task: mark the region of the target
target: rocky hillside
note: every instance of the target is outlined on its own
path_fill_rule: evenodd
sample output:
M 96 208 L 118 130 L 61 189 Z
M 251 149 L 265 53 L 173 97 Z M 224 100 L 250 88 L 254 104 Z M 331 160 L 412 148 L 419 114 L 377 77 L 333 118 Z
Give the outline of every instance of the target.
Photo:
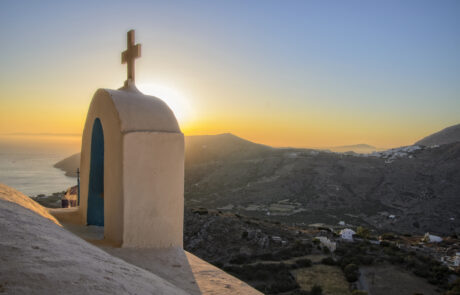
M 382 230 L 389 230 L 401 232 L 420 233 L 428 231 L 445 234 L 460 230 L 460 152 L 460 143 L 449 144 L 434 148 L 408 147 L 373 154 L 366 156 L 347 155 L 299 149 L 273 149 L 257 146 L 239 149 L 221 156 L 214 154 L 207 159 L 207 150 L 216 150 L 212 143 L 194 147 L 202 150 L 202 161 L 190 161 L 186 162 L 186 176 L 185 193 L 187 206 L 212 208 L 290 223 L 305 224 L 320 222 L 334 224 L 342 220 L 352 224 L 361 224 Z
M 417 145 L 430 146 L 437 145 L 450 144 L 448 143 L 460 142 L 460 124 L 458 124 L 446 128 L 440 131 L 430 135 L 422 139 L 415 143 Z
M 376 295 L 439 294 L 448 288 L 449 279 L 456 278 L 455 273 L 435 259 L 437 253 L 458 252 L 458 240 L 451 237 L 436 245 L 420 243 L 421 237 L 399 236 L 387 233 L 381 237 L 382 241 L 377 243 L 375 234 L 364 229 L 357 230 L 361 235 L 359 239 L 356 235 L 354 242 L 345 242 L 339 237 L 340 226 L 333 229 L 321 227 L 295 227 L 245 216 L 200 208 L 185 210 L 184 245 L 185 249 L 227 271 L 250 284 L 265 294 L 321 294 L 313 291 L 315 284 L 323 290 L 323 294 L 340 295 L 351 295 L 353 289 L 360 289 Z

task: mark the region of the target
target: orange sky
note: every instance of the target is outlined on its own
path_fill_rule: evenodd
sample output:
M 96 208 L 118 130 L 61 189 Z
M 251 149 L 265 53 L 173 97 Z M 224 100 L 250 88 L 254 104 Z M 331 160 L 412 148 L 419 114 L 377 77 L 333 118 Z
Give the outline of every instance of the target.
M 81 134 L 91 97 L 98 88 L 119 88 L 125 80 L 126 68 L 120 62 L 120 55 L 126 45 L 126 31 L 131 28 L 136 28 L 136 42 L 142 43 L 142 57 L 136 61 L 137 84 L 145 93 L 155 95 L 166 101 L 176 114 L 185 135 L 223 133 L 230 132 L 249 140 L 274 146 L 325 147 L 365 143 L 384 148 L 411 144 L 422 137 L 459 122 L 460 44 L 458 17 L 451 12 L 458 8 L 454 1 L 444 7 L 428 2 L 419 3 L 415 12 L 410 4 L 344 5 L 339 1 L 334 5 L 299 3 L 288 5 L 272 2 L 260 7 L 256 1 L 243 9 L 235 3 L 191 2 L 180 5 L 137 3 L 134 11 L 127 14 L 122 3 L 106 5 L 89 2 L 84 5 L 51 1 L 22 5 L 14 1 L 2 1 L 0 8 L 0 39 L 9 41 L 2 44 L 0 60 L 0 134 L 35 133 Z M 392 24 L 387 23 L 391 15 Z
M 422 137 L 446 127 L 444 122 L 426 122 L 426 124 L 409 124 L 404 116 L 389 117 L 385 112 L 379 115 L 365 113 L 360 109 L 336 108 L 315 104 L 309 105 L 308 101 L 299 103 L 276 99 L 277 93 L 263 102 L 251 98 L 266 94 L 262 91 L 237 96 L 239 92 L 221 88 L 216 84 L 214 88 L 192 85 L 188 83 L 169 83 L 175 78 L 171 77 L 168 82 L 146 83 L 149 79 L 143 78 L 139 83 L 144 92 L 161 97 L 168 103 L 176 114 L 185 135 L 211 134 L 230 132 L 249 140 L 274 146 L 321 147 L 365 143 L 380 147 L 391 147 L 411 144 Z M 0 134 L 23 133 L 50 133 L 81 134 L 88 106 L 93 93 L 98 87 L 117 88 L 122 84 L 115 82 L 106 84 L 82 80 L 87 86 L 79 88 L 74 87 L 73 77 L 66 78 L 52 84 L 49 88 L 44 85 L 34 85 L 35 81 L 30 81 L 27 88 L 19 86 L 3 88 L 3 94 L 10 98 L 1 102 L 0 117 Z M 121 81 L 123 74 L 123 68 L 120 64 L 118 70 Z M 218 99 L 212 99 L 215 93 L 222 93 Z M 143 70 L 138 75 L 142 76 Z

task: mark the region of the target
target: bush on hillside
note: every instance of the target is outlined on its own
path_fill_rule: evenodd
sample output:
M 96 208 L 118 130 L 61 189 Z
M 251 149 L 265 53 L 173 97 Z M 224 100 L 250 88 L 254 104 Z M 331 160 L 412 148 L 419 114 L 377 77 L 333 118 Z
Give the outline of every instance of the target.
M 323 293 L 322 287 L 318 285 L 315 284 L 314 287 L 313 285 L 310 291 L 310 295 L 322 295 Z
M 360 226 L 358 226 L 356 233 L 356 235 L 362 238 L 368 239 L 369 238 L 371 233 L 370 234 L 370 230 L 364 227 Z
M 336 264 L 335 260 L 331 257 L 325 257 L 327 258 L 323 258 L 321 261 L 322 264 L 329 265 L 336 265 Z
M 309 259 L 297 259 L 295 262 L 296 269 L 297 268 L 301 268 L 310 267 L 312 265 L 312 261 Z
M 343 269 L 346 278 L 348 282 L 356 282 L 359 276 L 359 269 L 357 265 L 355 264 L 349 264 Z

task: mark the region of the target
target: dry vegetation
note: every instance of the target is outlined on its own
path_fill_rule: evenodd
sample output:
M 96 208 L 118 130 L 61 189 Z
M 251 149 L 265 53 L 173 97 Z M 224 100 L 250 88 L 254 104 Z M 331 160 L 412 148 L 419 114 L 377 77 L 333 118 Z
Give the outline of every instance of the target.
M 351 294 L 349 290 L 349 285 L 345 278 L 343 273 L 340 268 L 335 266 L 321 265 L 315 265 L 310 268 L 303 268 L 292 271 L 295 278 L 301 289 L 307 291 L 311 290 L 314 285 L 318 285 L 322 287 L 323 294 L 328 295 L 344 295 Z

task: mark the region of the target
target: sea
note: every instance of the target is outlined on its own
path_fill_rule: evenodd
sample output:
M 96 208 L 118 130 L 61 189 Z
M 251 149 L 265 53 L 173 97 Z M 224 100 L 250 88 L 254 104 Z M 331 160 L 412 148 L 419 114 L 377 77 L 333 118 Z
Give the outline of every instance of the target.
M 73 154 L 79 152 L 79 137 L 67 136 L 7 135 L 9 136 L 0 136 L 0 182 L 9 186 L 29 196 L 36 196 L 40 194 L 51 195 L 52 193 L 65 191 L 68 188 L 77 184 L 77 178 L 65 176 L 65 172 L 52 166 L 57 162 Z

